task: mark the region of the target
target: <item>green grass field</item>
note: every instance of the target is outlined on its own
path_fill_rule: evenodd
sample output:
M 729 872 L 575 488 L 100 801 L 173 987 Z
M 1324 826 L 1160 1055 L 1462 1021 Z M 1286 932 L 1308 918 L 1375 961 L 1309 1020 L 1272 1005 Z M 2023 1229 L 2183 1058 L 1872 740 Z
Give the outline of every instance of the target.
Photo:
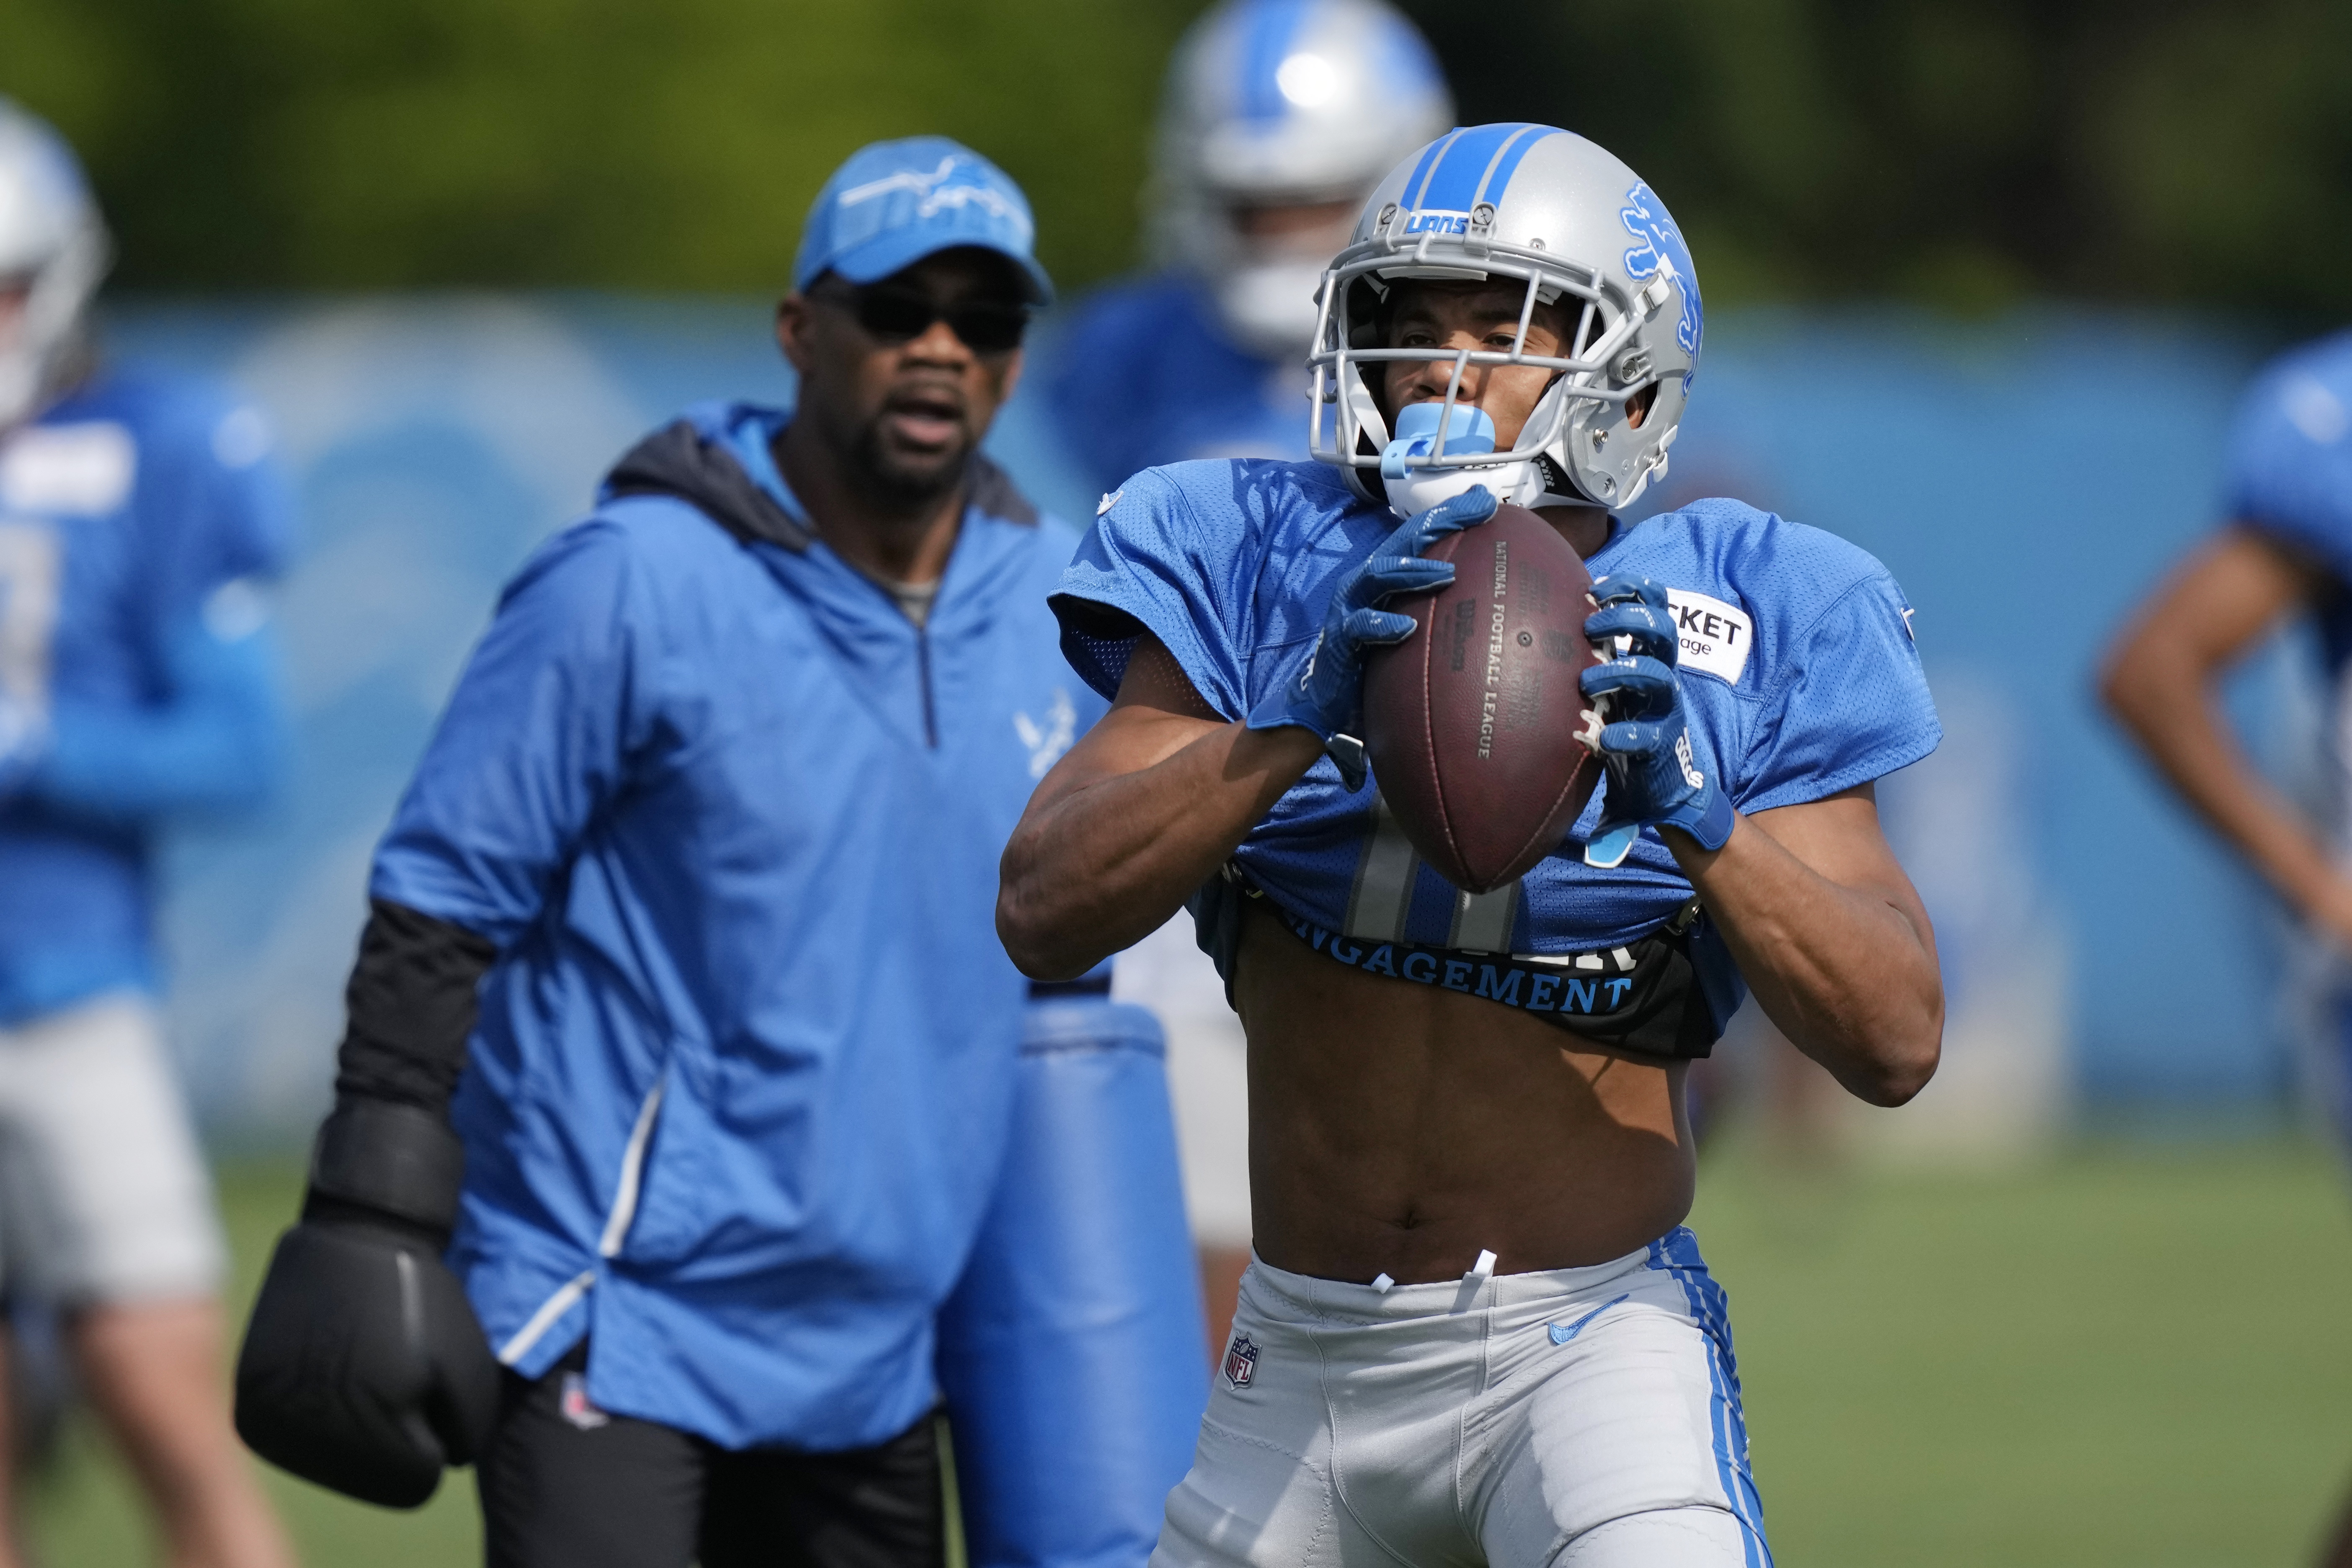
M 2336 1164 L 2310 1145 L 2087 1146 L 2032 1173 L 1967 1178 L 1789 1173 L 1733 1150 L 1706 1165 L 1695 1227 L 1731 1297 L 1759 1478 L 1778 1558 L 1789 1568 L 1960 1564 L 2238 1568 L 2306 1563 L 2352 1472 L 2352 1222 Z M 478 1560 L 472 1489 L 461 1475 L 415 1516 L 369 1510 L 272 1474 L 272 1487 L 309 1563 L 343 1568 Z M 81 1430 L 33 1499 L 33 1531 L 47 1568 L 110 1567 L 146 1560 L 144 1526 L 119 1469 Z M 243 1291 L 249 1291 L 272 1236 L 293 1208 L 298 1175 L 290 1166 L 233 1164 L 221 1176 Z

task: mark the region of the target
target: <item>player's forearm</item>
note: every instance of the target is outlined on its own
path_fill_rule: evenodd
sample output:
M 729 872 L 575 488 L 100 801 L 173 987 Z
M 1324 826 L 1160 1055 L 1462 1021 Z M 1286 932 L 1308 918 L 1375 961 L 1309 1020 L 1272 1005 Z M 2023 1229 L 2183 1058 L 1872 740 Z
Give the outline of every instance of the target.
M 1848 1090 L 1874 1105 L 1900 1105 L 1923 1089 L 1938 1064 L 1943 1022 L 1943 994 L 1931 935 L 1923 921 L 1871 889 L 1844 887 L 1811 868 L 1751 820 L 1742 818 L 1722 848 L 1710 854 L 1677 830 L 1665 837 L 1729 946 L 1760 1005 L 1790 1042 L 1831 1071 Z
M 2334 577 L 2294 546 L 2258 528 L 2238 525 L 2225 531 L 2181 563 L 2118 637 L 2103 663 L 2099 691 L 2106 706 L 2192 808 L 2240 851 L 2299 912 L 2352 939 L 2352 885 L 2336 871 L 2319 835 L 2248 763 L 2221 709 L 2218 686 L 2223 675 L 2285 617 L 2337 592 Z
M 2193 810 L 2252 863 L 2284 900 L 2305 915 L 2315 915 L 2338 891 L 2329 856 L 2316 833 L 2248 762 L 2220 711 L 2214 686 L 2221 670 L 2158 646 L 2141 648 L 2133 661 L 2112 664 L 2102 683 L 2102 696 L 2109 710 Z M 2200 692 L 2197 701 L 2181 702 L 2182 691 Z
M 997 920 L 1000 935 L 1016 965 L 1034 979 L 1073 977 L 1159 928 L 1225 861 L 1250 830 L 1320 754 L 1316 736 L 1295 727 L 1255 731 L 1233 722 L 1214 728 L 1149 767 L 1103 777 L 1034 800 L 1003 856 Z
M 266 800 L 282 770 L 286 734 L 269 648 L 263 638 L 255 636 L 234 645 L 205 644 L 194 658 L 184 647 L 173 662 L 177 687 L 168 701 L 155 707 L 125 709 L 100 703 L 60 700 L 54 713 L 54 739 L 30 785 L 37 796 L 55 807 L 94 820 L 129 826 L 176 811 L 247 809 Z

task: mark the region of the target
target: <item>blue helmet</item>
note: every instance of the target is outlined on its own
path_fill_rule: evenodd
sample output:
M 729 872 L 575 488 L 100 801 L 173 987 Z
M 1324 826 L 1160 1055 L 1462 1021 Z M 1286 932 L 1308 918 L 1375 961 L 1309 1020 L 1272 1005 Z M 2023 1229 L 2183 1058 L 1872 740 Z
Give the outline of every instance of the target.
M 0 335 L 0 429 L 23 420 L 51 396 L 80 336 L 87 307 L 107 268 L 111 251 L 104 226 L 73 151 L 48 125 L 0 96 L 0 284 L 29 284 L 25 308 L 13 331 Z
M 1664 472 L 1699 357 L 1704 317 L 1694 265 L 1681 232 L 1654 192 L 1622 161 L 1587 139 L 1550 126 L 1508 123 L 1454 130 L 1397 165 L 1366 202 L 1350 240 L 1323 276 L 1309 435 L 1315 458 L 1341 466 L 1358 492 L 1410 512 L 1479 482 L 1517 504 L 1629 506 Z M 1497 453 L 1461 415 L 1447 416 L 1459 444 L 1441 448 L 1432 431 L 1391 432 L 1370 385 L 1382 362 L 1411 359 L 1451 363 L 1450 408 L 1467 366 L 1525 363 L 1550 369 L 1553 377 L 1513 447 Z M 1505 279 L 1525 286 L 1521 336 L 1509 353 L 1389 348 L 1377 340 L 1376 309 L 1392 283 L 1411 279 Z M 1525 353 L 1525 323 L 1536 300 L 1564 305 L 1578 320 L 1570 353 L 1555 358 Z M 1637 426 L 1626 405 L 1654 387 Z
M 1238 207 L 1359 202 L 1398 158 L 1443 131 L 1452 121 L 1453 105 L 1438 65 L 1413 26 L 1381 0 L 1224 0 L 1197 21 L 1179 44 L 1165 82 L 1147 205 L 1148 227 L 1158 259 L 1195 274 L 1207 286 L 1225 331 L 1240 346 L 1271 357 L 1292 358 L 1308 347 L 1315 326 L 1314 293 L 1324 264 L 1344 234 L 1345 217 L 1325 229 L 1261 239 L 1244 233 L 1234 222 Z

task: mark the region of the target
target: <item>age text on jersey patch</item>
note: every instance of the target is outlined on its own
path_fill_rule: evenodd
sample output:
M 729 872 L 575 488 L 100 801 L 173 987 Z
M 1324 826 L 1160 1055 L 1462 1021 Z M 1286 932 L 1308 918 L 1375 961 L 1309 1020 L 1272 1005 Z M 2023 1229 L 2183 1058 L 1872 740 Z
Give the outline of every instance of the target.
M 1678 668 L 1706 672 L 1736 686 L 1748 660 L 1753 639 L 1753 622 L 1747 611 L 1707 595 L 1669 587 L 1668 598 L 1675 621 L 1679 643 Z

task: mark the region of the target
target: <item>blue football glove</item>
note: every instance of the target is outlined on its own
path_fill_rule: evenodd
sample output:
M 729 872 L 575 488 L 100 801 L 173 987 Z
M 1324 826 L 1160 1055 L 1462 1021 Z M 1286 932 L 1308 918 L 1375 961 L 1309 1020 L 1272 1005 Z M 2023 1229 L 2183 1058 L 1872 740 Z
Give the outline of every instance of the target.
M 1350 793 L 1362 787 L 1366 774 L 1363 745 L 1352 732 L 1360 727 L 1364 649 L 1404 641 L 1415 627 L 1412 616 L 1375 607 L 1393 595 L 1430 592 L 1453 583 L 1455 572 L 1450 563 L 1423 560 L 1420 553 L 1443 535 L 1487 521 L 1498 507 L 1495 495 L 1484 486 L 1475 486 L 1412 516 L 1386 537 L 1363 563 L 1341 580 L 1331 599 L 1315 646 L 1297 673 L 1266 694 L 1247 719 L 1248 727 L 1260 730 L 1293 725 L 1308 729 L 1323 741 Z
M 1593 587 L 1598 610 L 1585 622 L 1585 634 L 1608 661 L 1584 670 L 1580 684 L 1603 721 L 1592 741 L 1607 772 L 1608 787 L 1598 831 L 1584 851 L 1586 864 L 1604 868 L 1622 864 L 1643 826 L 1675 826 L 1709 851 L 1722 847 L 1733 826 L 1733 809 L 1727 795 L 1700 770 L 1689 736 L 1675 670 L 1680 638 L 1665 587 L 1644 578 L 1601 578 Z

